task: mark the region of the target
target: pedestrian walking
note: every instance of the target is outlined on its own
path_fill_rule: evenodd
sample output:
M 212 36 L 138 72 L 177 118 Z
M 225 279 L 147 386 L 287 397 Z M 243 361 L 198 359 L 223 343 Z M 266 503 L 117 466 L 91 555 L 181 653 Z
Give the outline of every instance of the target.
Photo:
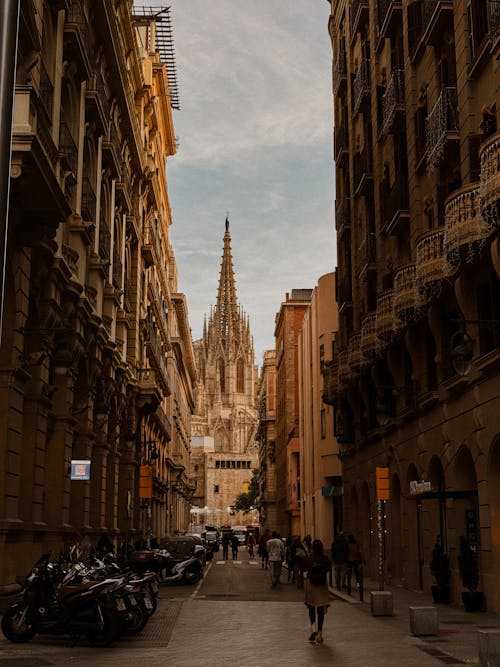
M 304 586 L 305 592 L 305 604 L 308 609 L 308 613 L 311 626 L 311 633 L 309 637 L 310 642 L 323 643 L 323 630 L 324 618 L 330 603 L 330 597 L 328 587 L 328 575 L 331 570 L 332 564 L 331 560 L 324 552 L 323 543 L 319 540 L 313 540 L 311 547 L 311 554 L 304 559 L 303 568 L 306 573 L 306 577 Z
M 231 543 L 231 535 L 228 531 L 224 531 L 222 537 L 223 556 L 223 560 L 228 560 L 228 556 L 230 541 Z
M 249 557 L 253 559 L 254 557 L 254 548 L 256 543 L 255 536 L 250 532 L 247 537 L 247 545 L 249 553 Z
M 233 533 L 231 536 L 232 560 L 237 560 L 238 556 L 239 541 L 237 535 Z
M 360 568 L 364 562 L 362 551 L 360 546 L 353 534 L 349 534 L 347 538 L 348 546 L 348 555 L 347 559 L 348 567 L 348 577 L 350 582 L 353 573 L 354 573 L 356 585 L 359 587 L 360 583 Z
M 287 567 L 287 579 L 288 583 L 294 583 L 293 560 L 293 555 L 292 551 L 293 539 L 290 533 L 287 537 L 285 544 L 285 560 Z
M 349 549 L 347 538 L 341 530 L 335 537 L 331 548 L 333 564 L 335 572 L 335 581 L 337 589 L 341 590 L 345 574 L 346 574 Z
M 285 554 L 285 546 L 279 535 L 276 531 L 272 531 L 271 539 L 267 541 L 267 550 L 269 565 L 271 584 L 274 588 L 280 581 L 281 569 Z
M 308 555 L 305 547 L 300 538 L 301 537 L 296 537 L 292 544 L 292 556 L 293 578 L 298 589 L 302 589 L 304 587 L 303 562 L 307 555 Z
M 271 537 L 270 529 L 266 528 L 263 534 L 260 536 L 259 541 L 258 554 L 261 559 L 261 564 L 262 568 L 268 567 L 268 562 L 267 543 Z

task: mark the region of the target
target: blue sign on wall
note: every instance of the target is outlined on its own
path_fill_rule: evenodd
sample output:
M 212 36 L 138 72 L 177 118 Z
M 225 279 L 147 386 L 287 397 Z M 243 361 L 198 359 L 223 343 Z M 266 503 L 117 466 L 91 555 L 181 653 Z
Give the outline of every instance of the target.
M 90 460 L 71 460 L 71 474 L 70 476 L 71 480 L 90 480 Z

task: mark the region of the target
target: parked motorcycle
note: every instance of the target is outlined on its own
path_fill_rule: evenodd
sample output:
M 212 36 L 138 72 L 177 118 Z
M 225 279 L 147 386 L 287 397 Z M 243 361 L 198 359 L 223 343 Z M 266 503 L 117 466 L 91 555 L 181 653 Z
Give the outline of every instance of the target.
M 167 551 L 163 552 L 166 562 L 165 567 L 160 570 L 159 574 L 160 582 L 173 584 L 176 583 L 195 584 L 202 578 L 203 570 L 202 562 L 200 559 L 201 552 L 205 552 L 203 548 L 196 545 L 193 550 L 193 555 L 181 561 L 175 561 Z
M 17 643 L 30 641 L 35 634 L 68 635 L 73 638 L 85 636 L 93 646 L 102 647 L 109 646 L 119 633 L 119 619 L 110 595 L 123 585 L 123 578 L 107 579 L 97 582 L 89 582 L 74 586 L 61 585 L 66 572 L 56 563 L 50 561 L 50 554 L 44 554 L 30 571 L 23 588 L 21 602 L 11 605 L 2 618 L 1 629 L 6 638 Z

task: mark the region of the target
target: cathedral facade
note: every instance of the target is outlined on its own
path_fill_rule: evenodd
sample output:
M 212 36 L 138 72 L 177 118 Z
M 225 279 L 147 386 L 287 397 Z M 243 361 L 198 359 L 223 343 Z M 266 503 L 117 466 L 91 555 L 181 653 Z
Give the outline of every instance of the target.
M 248 318 L 237 302 L 228 218 L 226 219 L 222 259 L 216 305 L 205 320 L 202 339 L 194 342 L 194 346 L 198 375 L 195 412 L 192 422 L 192 457 L 193 473 L 197 481 L 197 491 L 193 501 L 198 523 L 221 525 L 228 524 L 237 525 L 250 522 L 250 514 L 245 517 L 235 512 L 233 508 L 237 495 L 247 490 L 253 471 L 257 466 L 257 449 L 255 437 L 258 418 L 257 405 L 257 367 L 254 362 L 254 348 Z

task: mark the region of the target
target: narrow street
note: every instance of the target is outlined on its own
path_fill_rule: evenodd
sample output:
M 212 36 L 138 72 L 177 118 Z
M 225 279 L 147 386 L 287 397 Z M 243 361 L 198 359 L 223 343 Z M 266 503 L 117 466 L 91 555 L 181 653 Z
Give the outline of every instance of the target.
M 443 609 L 448 627 L 443 626 L 439 637 L 415 637 L 409 634 L 407 607 L 416 601 L 407 597 L 396 600 L 394 617 L 371 617 L 369 604 L 360 604 L 353 600 L 334 598 L 325 620 L 324 645 L 308 643 L 309 627 L 302 591 L 286 581 L 286 569 L 279 588 L 271 588 L 267 572 L 261 568 L 260 561 L 249 559 L 247 550 L 241 550 L 238 561 L 222 561 L 220 552 L 207 569 L 204 579 L 196 586 L 162 586 L 158 610 L 140 636 L 119 639 L 110 649 L 94 649 L 85 644 L 69 646 L 67 638 L 36 637 L 30 643 L 15 645 L 0 637 L 1 667 L 18 667 L 87 666 L 89 661 L 98 666 L 131 664 L 155 667 L 171 664 L 181 667 L 229 664 L 246 666 L 285 665 L 304 667 L 311 665 L 336 665 L 340 667 L 401 667 L 431 667 L 435 665 L 478 664 L 474 645 L 476 623 L 489 624 L 489 615 L 472 616 L 450 606 Z

